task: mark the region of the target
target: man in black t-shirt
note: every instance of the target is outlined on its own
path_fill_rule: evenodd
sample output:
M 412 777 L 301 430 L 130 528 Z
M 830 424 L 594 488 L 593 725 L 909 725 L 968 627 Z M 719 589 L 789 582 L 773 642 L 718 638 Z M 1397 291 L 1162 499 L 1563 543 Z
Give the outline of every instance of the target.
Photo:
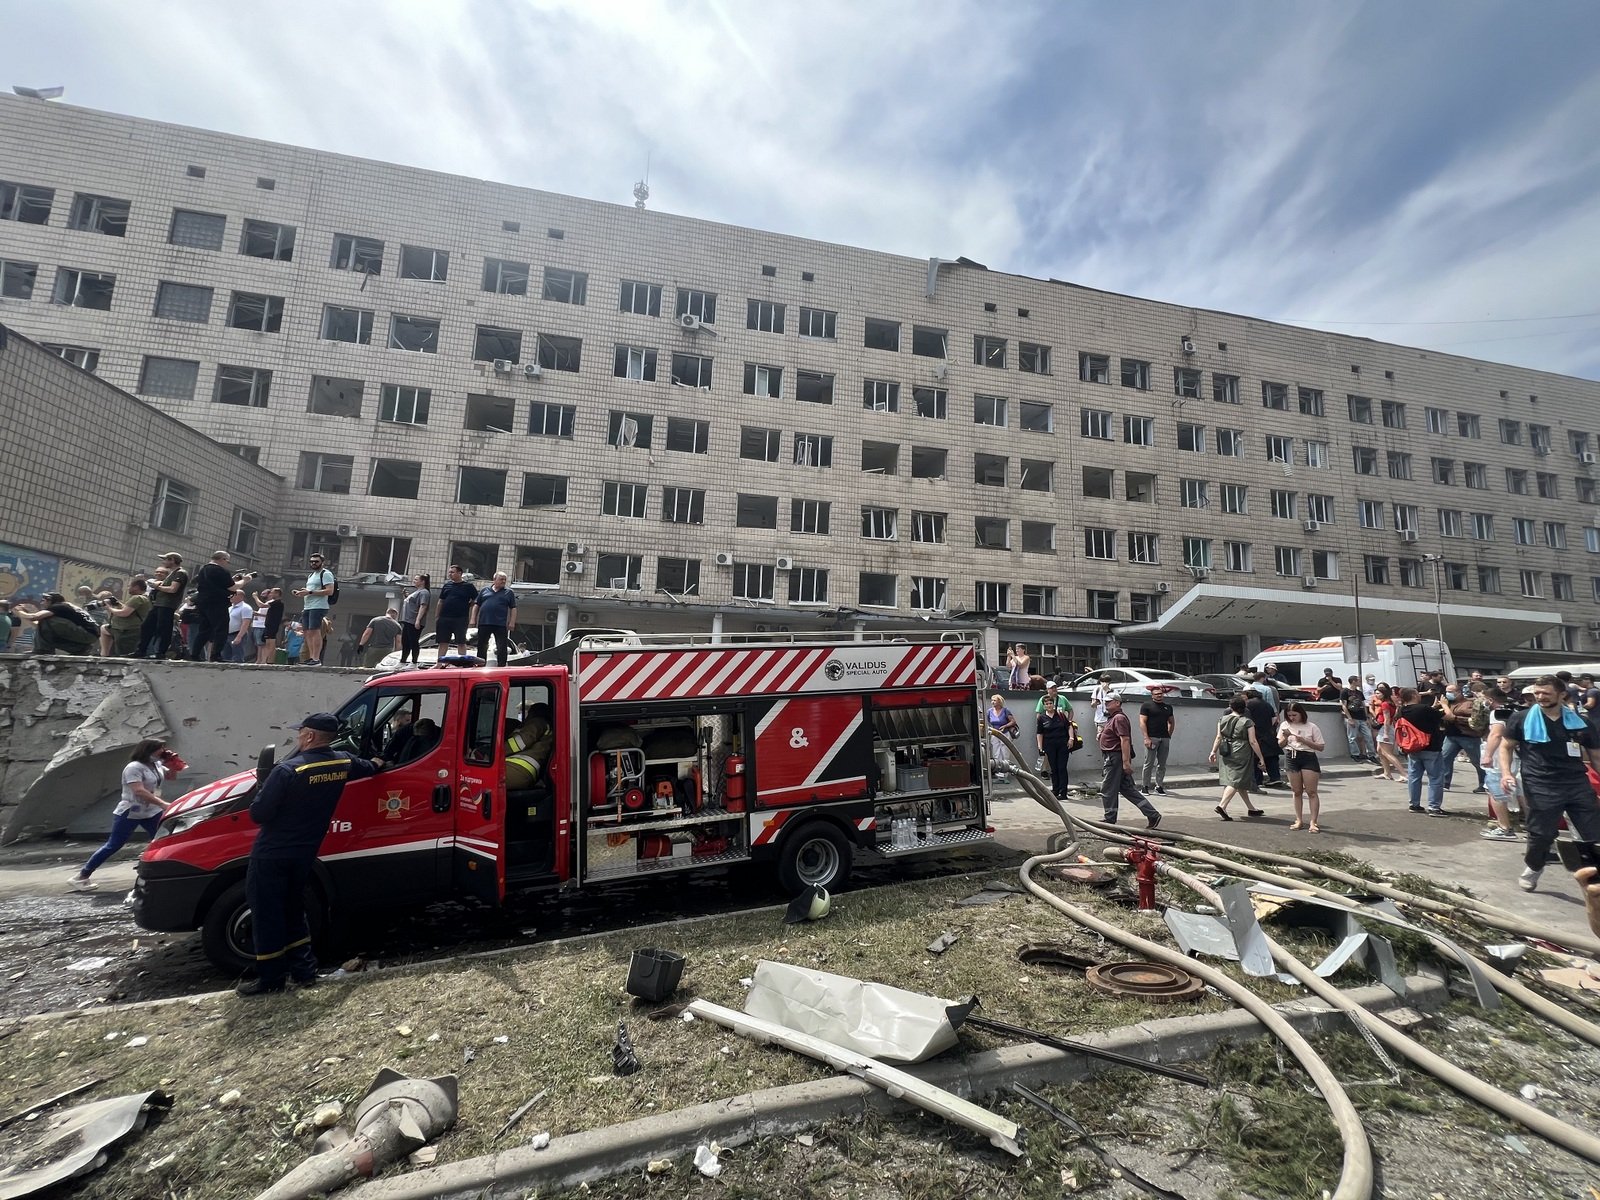
M 1520 758 L 1526 833 L 1524 867 L 1517 882 L 1526 892 L 1535 890 L 1564 815 L 1579 840 L 1600 843 L 1600 804 L 1588 776 L 1588 766 L 1600 767 L 1600 733 L 1580 715 L 1564 707 L 1565 689 L 1556 676 L 1539 676 L 1532 688 L 1534 705 L 1525 712 L 1513 714 L 1503 725 L 1498 757 L 1505 791 L 1514 793 L 1520 785 L 1511 765 L 1514 753 Z
M 1332 668 L 1325 668 L 1323 676 L 1317 683 L 1317 700 L 1327 702 L 1337 702 L 1341 697 L 1342 687 Z
M 1280 762 L 1281 754 L 1275 727 L 1276 715 L 1273 708 L 1259 692 L 1246 689 L 1248 715 L 1254 724 L 1258 743 L 1265 766 L 1257 764 L 1255 770 L 1258 786 L 1282 786 Z
M 1445 735 L 1441 702 L 1430 692 L 1420 693 L 1414 689 L 1404 688 L 1399 691 L 1399 708 L 1396 715 L 1397 732 L 1400 719 L 1408 721 L 1428 737 L 1427 746 L 1407 753 L 1407 778 L 1410 812 L 1427 812 L 1434 816 L 1443 816 L 1443 760 L 1441 752 Z M 1422 787 L 1425 777 L 1428 785 L 1427 806 L 1423 808 Z
M 194 579 L 195 589 L 196 628 L 190 650 L 190 657 L 197 661 L 209 660 L 215 662 L 224 660 L 228 636 L 230 594 L 234 586 L 232 573 L 229 569 L 230 555 L 225 551 L 219 551 L 212 555 L 211 560 L 197 571 Z
M 1348 676 L 1348 686 L 1338 692 L 1337 698 L 1345 723 L 1348 750 L 1353 760 L 1379 763 L 1366 697 L 1359 675 Z
M 473 584 L 464 580 L 464 573 L 459 564 L 450 564 L 446 583 L 439 588 L 436 624 L 436 643 L 438 656 L 443 659 L 454 645 L 456 654 L 463 655 L 467 652 L 467 632 L 471 611 L 478 598 L 478 590 Z
M 1144 703 L 1139 710 L 1139 725 L 1146 752 L 1142 774 L 1142 790 L 1149 792 L 1153 789 L 1157 795 L 1166 795 L 1164 781 L 1171 741 L 1176 725 L 1174 709 L 1166 700 L 1166 688 L 1154 684 L 1150 690 L 1150 700 Z

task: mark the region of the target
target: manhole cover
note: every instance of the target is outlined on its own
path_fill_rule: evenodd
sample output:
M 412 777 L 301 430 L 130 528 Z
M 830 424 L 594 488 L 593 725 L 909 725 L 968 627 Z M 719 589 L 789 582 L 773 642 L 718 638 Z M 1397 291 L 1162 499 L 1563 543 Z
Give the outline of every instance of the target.
M 1025 944 L 1017 950 L 1017 958 L 1026 965 L 1057 968 L 1081 973 L 1102 965 L 1101 961 L 1073 952 L 1061 944 Z
M 1151 962 L 1132 961 L 1107 964 L 1087 969 L 1088 983 L 1114 996 L 1145 999 L 1155 1003 L 1171 1003 L 1197 1000 L 1204 992 L 1204 985 L 1198 978 L 1179 968 Z

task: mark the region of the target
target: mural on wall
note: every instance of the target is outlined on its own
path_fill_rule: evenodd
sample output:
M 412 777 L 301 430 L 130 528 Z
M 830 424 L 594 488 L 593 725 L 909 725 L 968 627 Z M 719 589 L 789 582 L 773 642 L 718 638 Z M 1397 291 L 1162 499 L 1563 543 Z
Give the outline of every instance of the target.
M 58 587 L 61 571 L 61 561 L 57 556 L 44 554 L 11 545 L 0 544 L 0 598 L 15 601 L 39 599 L 45 592 L 62 590 Z
M 0 543 L 0 599 L 16 601 L 38 601 L 46 592 L 56 591 L 72 599 L 78 586 L 87 586 L 96 593 L 106 589 L 118 595 L 122 594 L 123 576 L 107 567 Z

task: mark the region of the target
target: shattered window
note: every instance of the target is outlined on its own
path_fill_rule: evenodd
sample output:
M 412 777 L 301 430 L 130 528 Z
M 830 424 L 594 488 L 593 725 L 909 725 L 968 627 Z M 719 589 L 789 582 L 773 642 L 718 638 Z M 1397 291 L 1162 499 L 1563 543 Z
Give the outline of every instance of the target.
M 244 223 L 239 252 L 243 255 L 277 261 L 291 261 L 293 257 L 296 229 L 292 226 L 259 220 L 247 219 Z

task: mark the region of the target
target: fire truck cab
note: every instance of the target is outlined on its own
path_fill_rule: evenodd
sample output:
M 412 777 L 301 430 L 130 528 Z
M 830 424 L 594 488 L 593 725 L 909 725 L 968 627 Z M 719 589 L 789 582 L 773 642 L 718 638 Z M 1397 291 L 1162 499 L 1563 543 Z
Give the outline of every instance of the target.
M 606 631 L 571 638 L 524 665 L 472 669 L 444 666 L 376 675 L 341 707 L 338 747 L 386 762 L 376 776 L 347 784 L 319 853 L 308 909 L 318 930 L 337 928 L 362 910 L 468 897 L 497 905 L 515 892 L 580 887 L 750 862 L 768 864 L 785 893 L 844 884 L 857 853 L 908 857 L 990 839 L 976 635 L 880 634 L 741 639 Z M 259 776 L 251 770 L 199 787 L 173 803 L 139 865 L 131 906 L 140 925 L 153 930 L 201 930 L 206 953 L 221 968 L 237 972 L 254 962 L 243 880 L 256 827 L 247 810 Z

